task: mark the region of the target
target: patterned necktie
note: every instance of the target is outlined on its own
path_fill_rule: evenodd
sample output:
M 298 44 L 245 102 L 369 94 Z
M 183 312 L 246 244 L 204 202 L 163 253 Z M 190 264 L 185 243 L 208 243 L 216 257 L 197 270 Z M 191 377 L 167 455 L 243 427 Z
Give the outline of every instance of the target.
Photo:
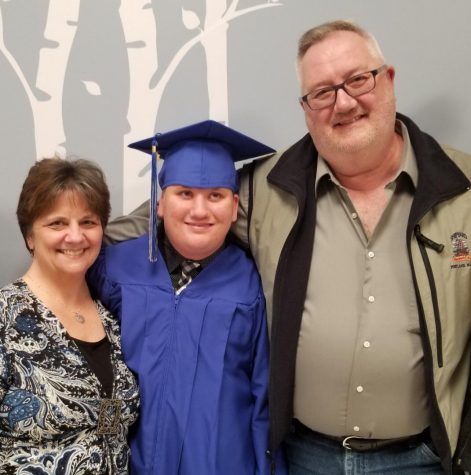
M 192 280 L 196 276 L 197 272 L 196 272 L 200 267 L 200 263 L 196 261 L 188 260 L 184 260 L 181 265 L 181 275 L 177 283 L 176 288 L 177 293 L 181 292 Z

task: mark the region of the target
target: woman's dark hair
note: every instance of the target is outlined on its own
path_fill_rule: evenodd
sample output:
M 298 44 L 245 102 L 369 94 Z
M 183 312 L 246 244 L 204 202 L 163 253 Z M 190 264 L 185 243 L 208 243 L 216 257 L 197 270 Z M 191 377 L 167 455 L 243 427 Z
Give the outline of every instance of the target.
M 23 185 L 20 195 L 17 208 L 17 217 L 20 229 L 28 250 L 30 251 L 26 238 L 31 234 L 33 223 L 53 206 L 57 198 L 64 193 L 72 192 L 83 198 L 89 209 L 98 215 L 104 229 L 107 225 L 111 210 L 110 195 L 103 172 L 97 164 L 85 159 L 63 159 L 56 157 L 42 159 L 34 164 L 30 169 Z

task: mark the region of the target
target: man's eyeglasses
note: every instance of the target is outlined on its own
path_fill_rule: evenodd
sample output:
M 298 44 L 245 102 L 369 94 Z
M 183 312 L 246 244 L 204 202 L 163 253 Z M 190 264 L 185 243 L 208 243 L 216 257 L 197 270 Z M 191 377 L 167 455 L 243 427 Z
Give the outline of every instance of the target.
M 319 110 L 331 106 L 336 102 L 337 92 L 340 89 L 344 90 L 350 97 L 357 97 L 372 91 L 376 85 L 376 76 L 387 68 L 386 63 L 380 67 L 376 69 L 352 76 L 343 82 L 337 85 L 321 88 L 311 92 L 299 98 L 299 101 L 306 104 L 312 110 Z

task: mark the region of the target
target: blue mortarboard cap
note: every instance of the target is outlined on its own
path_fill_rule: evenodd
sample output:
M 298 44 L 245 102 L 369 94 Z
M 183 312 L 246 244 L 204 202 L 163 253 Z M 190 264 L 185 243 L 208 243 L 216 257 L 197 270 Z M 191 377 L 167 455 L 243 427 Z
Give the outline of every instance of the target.
M 273 149 L 239 132 L 212 120 L 208 120 L 181 128 L 130 144 L 129 147 L 137 149 L 152 154 L 152 145 L 154 144 L 157 152 L 164 161 L 159 176 L 159 184 L 162 189 L 171 185 L 179 185 L 200 188 L 222 187 L 237 191 L 237 174 L 235 170 L 234 162 L 273 153 Z
M 156 215 L 157 195 L 157 157 L 162 158 L 164 162 L 158 177 L 159 184 L 162 189 L 172 185 L 178 185 L 196 188 L 228 188 L 235 192 L 238 188 L 238 179 L 234 163 L 241 160 L 245 160 L 273 153 L 275 150 L 237 131 L 217 122 L 209 120 L 198 123 L 164 133 L 158 133 L 152 137 L 130 144 L 129 147 L 152 154 L 152 183 L 150 209 L 151 216 L 150 231 L 151 238 L 149 255 L 151 261 L 155 261 L 157 253 L 156 232 L 157 219 Z

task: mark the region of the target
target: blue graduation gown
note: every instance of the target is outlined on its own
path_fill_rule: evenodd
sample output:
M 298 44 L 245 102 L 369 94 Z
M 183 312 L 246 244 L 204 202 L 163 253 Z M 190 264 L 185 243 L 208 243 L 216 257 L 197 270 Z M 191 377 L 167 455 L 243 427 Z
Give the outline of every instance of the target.
M 131 473 L 138 475 L 268 475 L 270 471 L 267 455 L 269 424 L 267 402 L 268 372 L 268 346 L 264 299 L 258 274 L 253 263 L 242 250 L 232 244 L 227 247 L 176 297 L 162 254 L 154 264 L 148 261 L 148 236 L 104 248 L 89 276 L 103 303 L 121 319 L 122 348 L 126 363 L 137 376 L 141 393 L 141 414 L 131 433 Z

